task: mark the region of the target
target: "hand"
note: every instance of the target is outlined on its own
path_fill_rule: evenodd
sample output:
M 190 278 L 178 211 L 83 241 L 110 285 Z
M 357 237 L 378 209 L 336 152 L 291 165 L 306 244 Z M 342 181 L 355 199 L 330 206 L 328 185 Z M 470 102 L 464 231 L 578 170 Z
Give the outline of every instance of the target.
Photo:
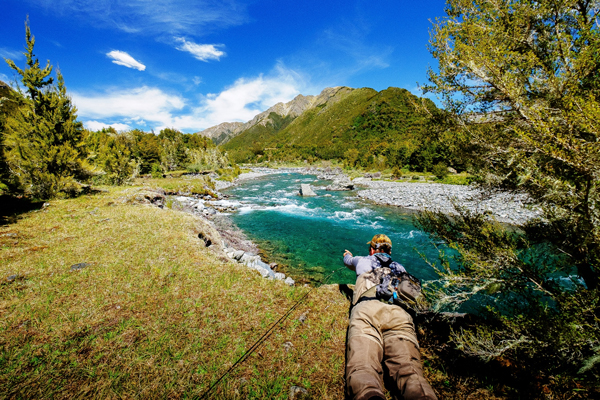
M 352 256 L 352 254 L 349 250 L 345 250 L 344 255 L 343 253 L 344 258 L 347 254 L 348 255 Z

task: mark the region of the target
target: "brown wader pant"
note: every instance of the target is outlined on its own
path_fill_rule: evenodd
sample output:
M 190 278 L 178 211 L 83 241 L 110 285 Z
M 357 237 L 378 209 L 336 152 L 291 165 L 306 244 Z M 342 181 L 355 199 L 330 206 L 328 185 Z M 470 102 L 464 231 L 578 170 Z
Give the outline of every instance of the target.
M 391 389 L 394 394 L 405 400 L 420 399 L 437 399 L 436 395 L 423 375 L 419 350 L 412 317 L 399 306 L 386 304 L 377 300 L 361 301 L 353 307 L 350 318 L 347 343 L 346 385 L 348 397 L 354 400 L 377 398 L 385 399 L 382 382 L 384 375 L 384 365 L 387 379 L 394 383 Z

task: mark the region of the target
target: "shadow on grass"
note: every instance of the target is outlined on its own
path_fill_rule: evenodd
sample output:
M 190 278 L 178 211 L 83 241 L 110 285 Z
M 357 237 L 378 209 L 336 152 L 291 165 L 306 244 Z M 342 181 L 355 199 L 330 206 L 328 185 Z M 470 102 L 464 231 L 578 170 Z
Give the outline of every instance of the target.
M 44 201 L 32 201 L 31 199 L 21 198 L 6 195 L 2 195 L 0 198 L 0 226 L 11 224 L 16 222 L 22 214 L 32 211 L 42 209 L 44 204 Z

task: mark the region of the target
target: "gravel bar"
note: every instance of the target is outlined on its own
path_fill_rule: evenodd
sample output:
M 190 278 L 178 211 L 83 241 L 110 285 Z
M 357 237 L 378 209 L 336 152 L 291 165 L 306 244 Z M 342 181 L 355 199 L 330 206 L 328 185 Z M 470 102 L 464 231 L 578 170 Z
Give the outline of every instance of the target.
M 516 225 L 521 225 L 527 221 L 541 216 L 540 210 L 531 206 L 527 196 L 523 194 L 515 194 L 503 192 L 499 193 L 486 193 L 472 187 L 461 185 L 454 185 L 430 183 L 416 183 L 361 180 L 359 184 L 366 188 L 357 192 L 358 197 L 380 204 L 395 206 L 417 211 L 429 210 L 442 212 L 448 214 L 456 214 L 453 201 L 474 212 L 489 212 L 500 222 Z

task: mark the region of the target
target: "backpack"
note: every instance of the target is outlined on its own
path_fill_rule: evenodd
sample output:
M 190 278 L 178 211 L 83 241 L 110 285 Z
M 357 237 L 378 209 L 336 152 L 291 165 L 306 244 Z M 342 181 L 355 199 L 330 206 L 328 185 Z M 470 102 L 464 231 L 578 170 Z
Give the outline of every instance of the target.
M 377 253 L 372 263 L 373 268 L 368 279 L 376 285 L 363 293 L 358 301 L 376 299 L 386 303 L 398 305 L 413 312 L 417 310 L 417 303 L 421 296 L 421 283 L 419 279 L 410 274 L 398 263 L 394 261 L 388 256 Z

